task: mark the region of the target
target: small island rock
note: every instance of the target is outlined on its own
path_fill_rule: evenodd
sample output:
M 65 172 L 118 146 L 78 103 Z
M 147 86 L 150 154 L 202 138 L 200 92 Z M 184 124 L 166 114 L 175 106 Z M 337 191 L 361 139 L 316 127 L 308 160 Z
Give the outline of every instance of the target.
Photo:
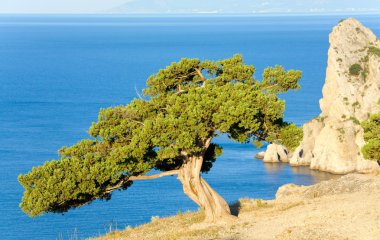
M 264 156 L 263 161 L 268 163 L 281 162 L 288 162 L 289 160 L 288 155 L 289 151 L 283 146 L 278 144 L 270 144 L 268 146 Z

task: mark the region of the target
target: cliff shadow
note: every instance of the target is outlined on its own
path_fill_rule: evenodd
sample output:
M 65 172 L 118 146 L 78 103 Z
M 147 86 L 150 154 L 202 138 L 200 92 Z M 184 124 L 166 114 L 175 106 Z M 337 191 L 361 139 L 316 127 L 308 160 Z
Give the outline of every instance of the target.
M 232 215 L 237 216 L 238 216 L 241 208 L 241 203 L 239 200 L 235 202 L 231 202 L 233 203 L 229 204 L 230 210 Z

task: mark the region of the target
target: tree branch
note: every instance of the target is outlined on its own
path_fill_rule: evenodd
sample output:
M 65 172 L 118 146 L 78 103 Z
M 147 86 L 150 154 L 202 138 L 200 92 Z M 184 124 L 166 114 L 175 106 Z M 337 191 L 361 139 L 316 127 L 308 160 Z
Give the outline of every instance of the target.
M 247 130 L 249 131 L 245 131 L 244 134 L 249 134 L 253 133 L 253 130 Z
M 196 73 L 198 74 L 202 81 L 206 81 L 206 79 L 203 75 L 200 69 L 196 68 L 195 69 Z
M 121 180 L 120 181 L 118 184 L 113 187 L 109 188 L 106 189 L 105 193 L 109 193 L 119 188 L 129 181 L 142 180 L 147 180 L 160 178 L 166 176 L 170 176 L 179 174 L 179 170 L 170 170 L 172 171 L 168 171 L 158 174 L 151 175 L 131 176 L 127 176 Z
M 260 89 L 262 90 L 262 91 L 270 89 L 274 87 L 279 86 L 279 85 L 277 82 L 276 84 L 270 85 Z
M 144 126 L 146 125 L 142 122 L 137 120 L 135 120 L 131 118 L 128 119 L 139 124 L 143 126 Z
M 147 180 L 160 178 L 166 176 L 170 176 L 179 174 L 179 170 L 170 170 L 172 171 L 168 171 L 158 174 L 151 175 L 137 176 L 133 176 L 129 177 L 128 181 L 141 180 Z
M 139 93 L 137 89 L 136 85 L 134 86 L 135 90 L 135 91 L 138 96 L 140 100 L 145 100 L 143 98 Z
M 201 78 L 202 82 L 203 82 L 201 87 L 205 87 L 206 79 L 203 75 L 200 69 L 196 68 L 195 69 L 195 70 L 199 77 Z

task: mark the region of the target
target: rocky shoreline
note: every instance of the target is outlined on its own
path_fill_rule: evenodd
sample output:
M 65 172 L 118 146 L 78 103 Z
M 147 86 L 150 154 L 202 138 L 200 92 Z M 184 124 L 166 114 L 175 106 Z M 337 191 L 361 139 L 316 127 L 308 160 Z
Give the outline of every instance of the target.
M 368 161 L 364 159 L 361 149 L 364 144 L 363 130 L 359 123 L 368 119 L 370 114 L 380 111 L 379 101 L 380 97 L 380 55 L 373 53 L 372 49 L 380 49 L 380 42 L 370 29 L 366 28 L 353 17 L 340 22 L 333 30 L 330 36 L 330 47 L 328 53 L 328 64 L 325 83 L 323 87 L 323 97 L 320 101 L 321 114 L 317 117 L 303 126 L 303 140 L 293 153 L 276 144 L 270 144 L 265 153 L 261 153 L 256 156 L 266 162 L 288 162 L 293 166 L 308 166 L 312 169 L 338 174 L 345 174 L 353 172 L 366 173 L 374 172 L 380 169 L 378 164 L 374 161 Z

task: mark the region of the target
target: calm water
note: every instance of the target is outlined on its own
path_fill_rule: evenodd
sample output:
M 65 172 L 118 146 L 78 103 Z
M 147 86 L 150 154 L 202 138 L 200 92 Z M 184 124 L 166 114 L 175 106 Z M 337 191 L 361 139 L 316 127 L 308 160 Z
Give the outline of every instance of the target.
M 198 208 L 183 194 L 180 183 L 173 177 L 144 182 L 137 182 L 127 191 L 115 193 L 109 202 L 98 201 L 63 215 L 48 214 L 34 219 L 28 218 L 18 207 L 23 190 L 17 181 L 17 176 L 28 171 L 34 166 L 57 157 L 56 150 L 63 145 L 70 145 L 85 137 L 91 122 L 96 120 L 99 108 L 127 103 L 136 96 L 135 89 L 142 90 L 148 76 L 166 65 L 183 57 L 197 57 L 203 59 L 219 59 L 229 57 L 236 53 L 242 53 L 247 63 L 256 65 L 258 78 L 264 67 L 277 64 L 303 70 L 302 90 L 285 95 L 287 102 L 286 119 L 301 124 L 319 114 L 318 102 L 323 84 L 327 59 L 328 35 L 332 27 L 341 17 L 336 16 L 310 17 L 185 17 L 179 18 L 145 17 L 53 16 L 0 16 L 0 207 L 0 239 L 69 239 L 76 233 L 81 238 L 104 234 L 111 224 L 121 229 L 129 225 L 136 225 L 149 221 L 152 216 L 166 216 L 175 214 L 179 211 L 194 210 Z M 205 176 L 212 186 L 230 202 L 242 197 L 261 198 L 268 199 L 273 198 L 277 188 L 286 183 L 309 184 L 331 177 L 327 174 L 310 171 L 304 168 L 293 169 L 286 165 L 265 165 L 252 157 L 259 151 L 251 145 L 235 145 L 222 138 L 217 140 L 224 146 L 224 155 L 219 159 L 210 173 Z M 380 16 L 357 16 L 360 20 L 380 35 Z

